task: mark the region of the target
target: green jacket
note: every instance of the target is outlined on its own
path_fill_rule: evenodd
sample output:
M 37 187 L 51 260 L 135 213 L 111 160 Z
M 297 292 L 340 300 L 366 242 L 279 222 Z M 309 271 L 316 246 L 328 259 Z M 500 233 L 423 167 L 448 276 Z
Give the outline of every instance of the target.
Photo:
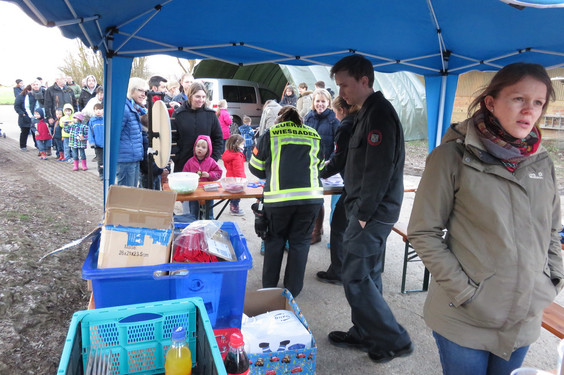
M 539 337 L 543 310 L 550 304 L 562 288 L 564 275 L 559 232 L 561 228 L 560 200 L 553 163 L 544 147 L 540 146 L 536 153 L 521 162 L 513 174 L 486 152 L 478 137 L 471 118 L 448 130 L 441 145 L 430 154 L 417 193 L 408 228 L 408 239 L 432 275 L 432 280 L 424 308 L 424 319 L 429 327 L 446 338 L 462 346 L 491 352 L 507 360 L 515 349 L 531 344 Z
M 249 170 L 256 176 L 266 180 L 264 188 L 264 202 L 265 206 L 275 207 L 293 205 L 323 203 L 323 189 L 319 175 L 324 165 L 324 160 L 320 137 L 314 129 L 304 125 L 298 125 L 292 122 L 283 122 L 273 126 L 260 138 L 249 163 Z

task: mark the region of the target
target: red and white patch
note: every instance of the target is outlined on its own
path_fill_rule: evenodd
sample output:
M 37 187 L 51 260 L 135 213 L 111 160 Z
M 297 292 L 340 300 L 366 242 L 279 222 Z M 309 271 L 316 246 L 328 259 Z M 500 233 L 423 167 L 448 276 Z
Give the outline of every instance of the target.
M 382 134 L 380 131 L 376 130 L 372 130 L 368 135 L 368 143 L 373 146 L 376 146 L 380 144 L 382 140 Z

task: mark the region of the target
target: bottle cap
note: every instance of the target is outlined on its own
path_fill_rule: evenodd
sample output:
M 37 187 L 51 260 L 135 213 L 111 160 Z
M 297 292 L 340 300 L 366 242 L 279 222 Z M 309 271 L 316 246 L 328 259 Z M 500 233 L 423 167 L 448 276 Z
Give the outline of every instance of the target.
M 172 340 L 181 341 L 185 341 L 186 337 L 184 328 L 182 327 L 178 327 L 173 331 L 172 336 Z
M 230 337 L 230 345 L 233 347 L 240 347 L 244 345 L 244 343 L 242 335 L 238 333 L 233 333 Z

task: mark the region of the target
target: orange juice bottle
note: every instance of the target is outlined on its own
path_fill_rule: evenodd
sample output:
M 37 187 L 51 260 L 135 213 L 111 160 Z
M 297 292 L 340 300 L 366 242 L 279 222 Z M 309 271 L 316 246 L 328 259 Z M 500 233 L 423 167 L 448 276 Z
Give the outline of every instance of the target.
M 177 327 L 172 334 L 172 343 L 167 353 L 165 363 L 165 375 L 191 375 L 192 369 L 192 364 L 191 353 L 186 342 L 186 334 L 183 327 Z

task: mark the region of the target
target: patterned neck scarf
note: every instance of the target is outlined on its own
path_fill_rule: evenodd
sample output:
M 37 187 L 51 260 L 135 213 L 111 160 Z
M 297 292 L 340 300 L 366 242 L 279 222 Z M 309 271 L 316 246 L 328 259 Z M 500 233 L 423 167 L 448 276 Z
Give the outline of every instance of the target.
M 145 107 L 141 106 L 138 104 L 132 99 L 130 99 L 130 101 L 134 108 L 139 114 L 140 115 L 144 115 L 147 113 L 147 109 Z
M 524 138 L 515 138 L 505 131 L 499 122 L 491 112 L 483 108 L 473 116 L 474 123 L 481 141 L 488 152 L 499 160 L 510 172 L 514 172 L 518 166 L 518 164 L 536 151 L 541 141 L 541 133 L 535 125 L 529 134 Z

